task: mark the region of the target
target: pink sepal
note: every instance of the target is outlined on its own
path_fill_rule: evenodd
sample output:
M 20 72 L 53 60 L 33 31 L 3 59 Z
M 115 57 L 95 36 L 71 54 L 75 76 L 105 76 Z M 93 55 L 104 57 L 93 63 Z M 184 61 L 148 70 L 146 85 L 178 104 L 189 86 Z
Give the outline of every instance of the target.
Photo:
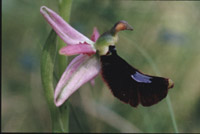
M 92 45 L 95 43 L 89 39 L 85 36 L 76 30 L 72 27 L 60 17 L 57 13 L 50 9 L 45 6 L 42 6 L 40 9 L 41 14 L 42 14 L 47 21 L 59 36 L 63 41 L 69 45 L 73 45 L 81 43 L 86 42 L 91 45 Z
M 74 58 L 67 68 L 63 74 L 56 87 L 54 97 L 54 101 L 57 107 L 63 104 L 68 98 L 70 96 L 81 86 L 87 82 L 93 79 L 97 76 L 100 71 L 100 64 L 99 60 L 96 55 L 90 56 L 81 54 L 81 55 L 78 56 Z

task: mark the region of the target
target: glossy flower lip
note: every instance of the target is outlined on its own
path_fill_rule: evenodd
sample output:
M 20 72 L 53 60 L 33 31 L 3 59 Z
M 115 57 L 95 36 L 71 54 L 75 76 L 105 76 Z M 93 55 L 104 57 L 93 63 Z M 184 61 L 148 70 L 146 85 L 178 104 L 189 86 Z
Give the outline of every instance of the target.
M 87 37 L 80 33 L 72 27 L 66 22 L 56 13 L 52 10 L 46 7 L 47 6 L 43 6 L 40 8 L 40 12 L 62 40 L 68 45 L 60 49 L 59 53 L 63 55 L 67 55 L 67 56 L 79 54 L 78 56 L 73 59 L 64 72 L 61 77 L 55 89 L 54 97 L 54 101 L 56 106 L 60 106 L 77 90 L 84 84 L 89 81 L 95 82 L 92 80 L 99 74 L 101 66 L 100 67 L 100 62 L 98 58 L 95 54 L 96 53 L 96 49 L 94 48 L 94 44 L 99 37 L 99 33 L 97 29 L 95 27 L 90 41 Z

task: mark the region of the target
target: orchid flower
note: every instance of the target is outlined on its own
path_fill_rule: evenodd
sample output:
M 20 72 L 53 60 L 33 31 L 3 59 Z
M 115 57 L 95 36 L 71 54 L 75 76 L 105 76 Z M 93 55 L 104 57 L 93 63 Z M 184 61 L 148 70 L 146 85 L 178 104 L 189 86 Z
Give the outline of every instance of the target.
M 68 46 L 63 47 L 59 52 L 60 54 L 68 56 L 72 55 L 79 54 L 78 56 L 74 58 L 62 75 L 56 87 L 54 97 L 54 101 L 57 107 L 61 105 L 80 87 L 87 82 L 93 80 L 101 70 L 102 77 L 111 90 L 114 96 L 120 100 L 131 105 L 131 106 L 136 107 L 140 104 L 144 106 L 150 106 L 155 104 L 159 102 L 166 97 L 169 89 L 173 88 L 174 84 L 172 80 L 168 78 L 161 77 L 148 75 L 143 73 L 130 65 L 118 55 L 115 46 L 118 40 L 118 32 L 124 30 L 134 30 L 127 22 L 122 20 L 117 22 L 110 30 L 104 33 L 100 37 L 96 27 L 94 30 L 91 40 L 86 37 L 74 29 L 52 10 L 44 6 L 42 6 L 40 11 L 48 22 L 56 32 L 63 40 Z
M 98 58 L 95 54 L 96 53 L 96 49 L 94 48 L 94 44 L 97 40 L 99 37 L 99 33 L 97 29 L 98 28 L 94 28 L 93 33 L 91 37 L 91 39 L 89 39 L 85 36 L 76 30 L 72 27 L 66 22 L 55 12 L 45 6 L 40 7 L 40 12 L 58 35 L 58 36 L 68 45 L 62 48 L 61 48 L 59 52 L 60 54 L 68 56 L 80 54 L 74 58 L 68 66 L 62 75 L 55 89 L 54 98 L 54 102 L 57 107 L 61 105 L 78 89 L 84 84 L 89 81 L 93 80 L 98 74 L 100 70 L 100 64 Z

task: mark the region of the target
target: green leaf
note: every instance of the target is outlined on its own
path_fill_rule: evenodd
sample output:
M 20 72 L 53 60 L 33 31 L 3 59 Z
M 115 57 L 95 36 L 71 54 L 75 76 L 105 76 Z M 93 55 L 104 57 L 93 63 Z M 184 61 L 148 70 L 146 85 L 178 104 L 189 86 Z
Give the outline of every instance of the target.
M 68 114 L 66 114 L 70 111 L 66 108 L 60 107 L 61 108 L 56 107 L 54 103 L 54 87 L 53 82 L 54 78 L 53 73 L 54 75 L 54 68 L 56 53 L 57 52 L 56 45 L 56 33 L 52 30 L 49 35 L 45 44 L 43 48 L 41 59 L 41 77 L 45 95 L 50 111 L 52 123 L 52 131 L 55 132 L 68 132 Z

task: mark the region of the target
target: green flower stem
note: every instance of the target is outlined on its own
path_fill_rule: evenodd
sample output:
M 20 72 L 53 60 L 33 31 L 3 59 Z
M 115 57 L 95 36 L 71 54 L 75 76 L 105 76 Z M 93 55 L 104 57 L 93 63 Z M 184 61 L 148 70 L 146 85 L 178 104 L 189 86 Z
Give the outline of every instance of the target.
M 55 86 L 53 85 L 54 81 L 58 82 L 55 78 L 55 74 L 59 74 L 58 75 L 59 79 L 67 66 L 66 56 L 59 56 L 58 52 L 60 48 L 66 45 L 60 38 L 57 41 L 57 36 L 55 32 L 52 30 L 49 35 L 45 44 L 43 48 L 41 59 L 41 77 L 45 95 L 49 108 L 51 116 L 52 130 L 52 132 L 69 132 L 69 107 L 67 102 L 62 105 L 63 106 L 57 107 L 55 106 L 54 101 L 54 90 Z M 62 0 L 60 1 L 59 2 L 59 7 L 61 15 L 66 21 L 69 21 L 72 0 Z M 56 61 L 57 59 L 57 68 L 56 73 L 54 71 Z

